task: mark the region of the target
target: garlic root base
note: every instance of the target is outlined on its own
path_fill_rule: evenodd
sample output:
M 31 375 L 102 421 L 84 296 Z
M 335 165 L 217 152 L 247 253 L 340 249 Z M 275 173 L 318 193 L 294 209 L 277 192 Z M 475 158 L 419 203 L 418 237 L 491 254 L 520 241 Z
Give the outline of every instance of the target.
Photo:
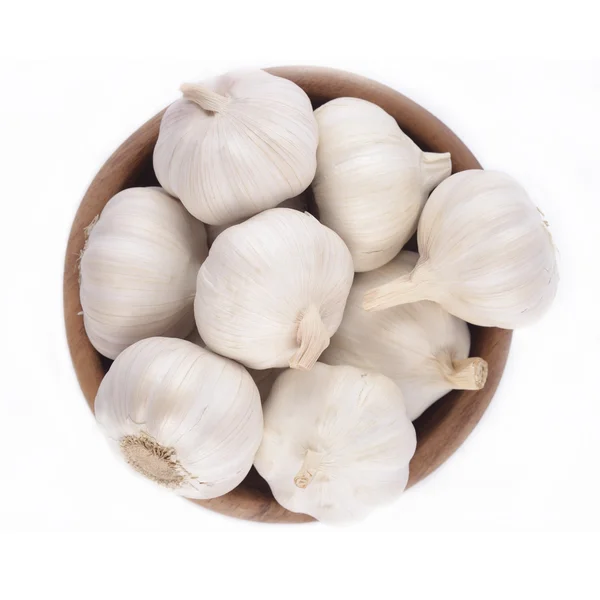
M 129 465 L 140 474 L 160 485 L 172 489 L 176 489 L 186 482 L 189 475 L 178 462 L 174 448 L 165 448 L 145 432 L 138 435 L 130 435 L 123 437 L 120 441 L 121 452 Z

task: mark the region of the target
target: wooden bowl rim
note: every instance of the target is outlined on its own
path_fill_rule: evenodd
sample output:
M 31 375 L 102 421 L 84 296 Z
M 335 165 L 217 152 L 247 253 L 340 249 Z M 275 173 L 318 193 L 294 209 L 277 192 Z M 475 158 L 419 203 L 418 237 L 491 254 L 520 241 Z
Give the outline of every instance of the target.
M 80 387 L 92 411 L 96 392 L 105 372 L 101 356 L 92 347 L 84 330 L 79 299 L 78 259 L 84 243 L 83 229 L 116 192 L 132 185 L 142 164 L 151 156 L 163 112 L 161 111 L 132 134 L 107 160 L 90 185 L 76 213 L 66 249 L 63 293 L 66 332 L 69 349 Z M 375 102 L 395 118 L 405 132 L 426 151 L 451 151 L 454 172 L 481 168 L 479 162 L 459 138 L 445 125 L 426 110 L 399 92 L 377 82 L 356 74 L 329 68 L 305 66 L 286 66 L 264 69 L 271 73 L 294 81 L 317 103 L 338 97 L 351 96 Z M 476 392 L 453 392 L 437 403 L 415 422 L 419 440 L 416 454 L 411 463 L 410 487 L 427 476 L 449 458 L 473 430 L 488 406 L 503 374 L 513 333 L 507 330 L 474 328 L 478 333 L 478 354 L 487 359 L 490 367 L 486 388 Z M 286 511 L 268 494 L 242 484 L 225 496 L 207 501 L 193 501 L 211 510 L 237 518 L 272 523 L 295 523 L 313 521 L 311 517 Z

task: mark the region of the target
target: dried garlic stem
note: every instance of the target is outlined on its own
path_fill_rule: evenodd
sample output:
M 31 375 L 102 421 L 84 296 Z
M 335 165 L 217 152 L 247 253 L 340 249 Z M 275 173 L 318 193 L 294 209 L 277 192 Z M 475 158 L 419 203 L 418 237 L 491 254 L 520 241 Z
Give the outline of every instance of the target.
M 424 294 L 423 284 L 412 280 L 414 270 L 413 273 L 400 277 L 392 281 L 370 290 L 366 293 L 363 299 L 363 308 L 368 311 L 377 311 L 386 309 L 395 306 L 428 299 Z
M 294 482 L 297 487 L 304 489 L 310 484 L 318 470 L 322 461 L 322 455 L 309 449 L 305 455 L 303 463 L 298 473 L 294 478 Z
M 172 489 L 180 487 L 188 478 L 189 474 L 179 463 L 174 449 L 162 446 L 146 433 L 142 432 L 138 435 L 129 435 L 122 438 L 120 442 L 120 448 L 127 462 L 139 473 L 162 486 Z
M 185 83 L 180 86 L 180 90 L 183 94 L 184 98 L 195 103 L 206 111 L 219 113 L 226 107 L 230 100 L 228 97 L 223 96 L 200 84 Z
M 312 304 L 304 313 L 301 318 L 298 328 L 297 335 L 297 342 L 300 346 L 296 353 L 291 358 L 289 364 L 290 368 L 302 370 L 309 370 L 314 366 L 322 352 L 330 345 L 330 335 L 321 318 L 318 308 Z
M 452 361 L 452 372 L 446 375 L 447 380 L 452 384 L 454 389 L 469 390 L 478 390 L 483 388 L 486 382 L 488 373 L 488 364 L 483 358 L 469 358 L 461 360 Z
M 452 168 L 450 153 L 441 153 L 425 152 L 423 154 L 421 166 L 424 178 L 423 182 L 427 193 L 431 192 L 438 185 L 451 174 Z

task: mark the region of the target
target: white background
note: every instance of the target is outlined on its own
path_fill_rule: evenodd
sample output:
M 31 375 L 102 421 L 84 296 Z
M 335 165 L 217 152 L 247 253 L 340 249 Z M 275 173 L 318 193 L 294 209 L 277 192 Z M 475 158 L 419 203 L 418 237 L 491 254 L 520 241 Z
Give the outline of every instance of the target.
M 25 3 L 3 15 L 0 62 L 0 168 L 3 210 L 0 225 L 2 293 L 0 424 L 0 532 L 19 532 L 5 547 L 0 596 L 13 599 L 54 590 L 64 598 L 117 596 L 143 592 L 147 597 L 189 593 L 225 597 L 249 589 L 266 596 L 433 597 L 440 595 L 528 597 L 546 590 L 579 598 L 598 597 L 598 586 L 592 575 L 600 528 L 600 401 L 597 382 L 600 348 L 598 224 L 600 220 L 599 163 L 600 62 L 556 59 L 597 57 L 595 21 L 577 1 L 553 15 L 547 4 L 502 2 L 502 10 L 483 12 L 485 3 L 420 3 L 419 8 L 368 1 L 358 13 L 326 3 L 228 3 L 220 9 L 169 2 L 155 10 L 140 3 Z M 68 355 L 62 317 L 62 269 L 67 236 L 77 205 L 98 168 L 123 139 L 176 96 L 181 81 L 208 76 L 242 65 L 267 66 L 282 64 L 311 64 L 345 68 L 391 85 L 429 109 L 457 133 L 485 167 L 506 171 L 520 180 L 545 213 L 560 251 L 561 288 L 553 309 L 540 324 L 517 332 L 501 387 L 477 429 L 444 466 L 390 507 L 358 525 L 338 530 L 316 524 L 290 527 L 260 525 L 227 519 L 175 498 L 130 475 L 110 454 L 79 391 Z M 73 540 L 29 538 L 27 531 L 87 532 Z M 595 532 L 586 542 L 563 534 L 574 532 Z M 193 532 L 176 539 L 170 532 Z M 116 532 L 137 532 L 131 539 Z

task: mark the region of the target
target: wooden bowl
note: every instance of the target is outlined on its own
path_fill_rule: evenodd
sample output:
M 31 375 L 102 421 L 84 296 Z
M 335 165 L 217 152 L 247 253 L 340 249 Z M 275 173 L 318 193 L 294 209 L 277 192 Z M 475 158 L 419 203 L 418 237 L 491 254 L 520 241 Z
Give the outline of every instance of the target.
M 64 278 L 64 306 L 67 337 L 73 364 L 83 393 L 92 410 L 99 385 L 111 362 L 98 354 L 89 341 L 84 329 L 79 294 L 77 261 L 84 244 L 84 229 L 103 208 L 109 199 L 119 191 L 132 186 L 156 184 L 152 163 L 153 150 L 158 134 L 162 111 L 148 121 L 122 144 L 103 166 L 91 184 L 77 211 L 68 242 Z M 504 370 L 511 339 L 511 331 L 492 328 L 472 327 L 472 355 L 482 357 L 490 364 L 486 387 L 479 391 L 453 391 L 426 411 L 415 423 L 418 439 L 417 451 L 410 465 L 409 487 L 426 477 L 452 455 L 473 429 L 490 403 Z M 306 67 L 278 67 L 267 71 L 291 80 L 303 88 L 311 99 L 315 108 L 332 99 L 347 96 L 360 98 L 376 103 L 396 119 L 401 128 L 425 151 L 451 152 L 454 172 L 481 167 L 475 157 L 453 132 L 427 111 L 401 94 L 381 84 L 353 74 L 324 68 Z M 297 523 L 311 521 L 311 517 L 287 511 L 274 500 L 266 483 L 253 469 L 243 483 L 225 496 L 210 500 L 195 502 L 209 509 L 234 517 L 263 522 Z

